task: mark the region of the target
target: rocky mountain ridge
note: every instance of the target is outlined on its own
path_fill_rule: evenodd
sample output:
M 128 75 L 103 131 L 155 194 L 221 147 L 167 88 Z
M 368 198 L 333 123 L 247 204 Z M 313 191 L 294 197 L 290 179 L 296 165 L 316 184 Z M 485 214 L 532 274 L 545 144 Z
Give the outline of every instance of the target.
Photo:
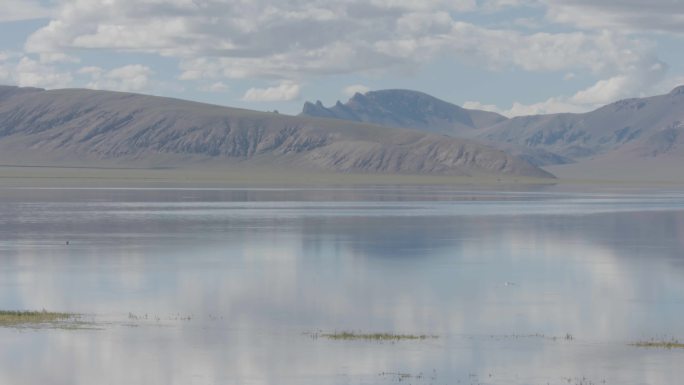
M 295 117 L 137 94 L 77 89 L 49 90 L 0 87 L 0 161 L 6 164 L 49 163 L 76 165 L 93 164 L 123 164 L 176 167 L 204 162 L 228 167 L 234 165 L 355 173 L 419 174 L 472 176 L 477 175 L 506 175 L 550 178 L 550 174 L 518 158 L 468 139 L 457 139 L 411 130 L 394 129 L 368 124 L 307 117 Z

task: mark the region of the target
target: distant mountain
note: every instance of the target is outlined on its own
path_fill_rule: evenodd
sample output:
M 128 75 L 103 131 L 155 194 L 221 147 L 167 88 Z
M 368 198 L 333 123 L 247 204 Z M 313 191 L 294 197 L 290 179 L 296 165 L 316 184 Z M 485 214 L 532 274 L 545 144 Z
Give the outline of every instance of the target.
M 499 114 L 486 111 L 466 109 L 421 92 L 408 90 L 381 90 L 354 95 L 345 105 L 338 101 L 336 105 L 326 109 L 319 100 L 315 103 L 306 102 L 300 115 L 339 119 L 360 122 L 368 122 L 390 127 L 401 127 L 442 134 L 454 137 L 474 137 L 481 129 L 500 123 L 507 122 L 507 118 Z M 492 142 L 487 144 L 503 150 L 508 153 L 521 158 L 535 165 L 563 164 L 573 162 L 568 158 L 539 148 L 535 149 L 510 143 L 502 143 Z M 480 141 L 488 142 L 486 138 Z
M 329 119 L 297 117 L 204 104 L 174 99 L 126 93 L 75 89 L 51 90 L 0 87 L 0 161 L 6 164 L 38 164 L 81 165 L 124 164 L 144 167 L 155 166 L 182 166 L 192 164 L 242 165 L 288 169 L 384 173 L 460 175 L 506 175 L 540 177 L 553 177 L 550 174 L 516 157 L 470 140 L 449 138 L 423 132 Z
M 417 129 L 423 131 L 445 134 L 452 136 L 462 136 L 466 133 L 477 129 L 490 126 L 508 120 L 504 116 L 491 112 L 465 109 L 421 92 L 406 90 L 382 90 L 368 92 L 364 94 L 356 93 L 345 105 L 338 101 L 336 105 L 326 108 L 319 100 L 315 103 L 306 102 L 300 115 L 305 116 L 330 118 L 377 124 L 386 126 Z
M 494 125 L 478 133 L 477 137 L 491 142 L 525 146 L 530 148 L 546 150 L 578 161 L 592 157 L 611 156 L 650 157 L 667 155 L 684 155 L 684 147 L 681 146 L 684 117 L 684 86 L 673 89 L 669 94 L 651 97 L 622 100 L 587 113 L 579 114 L 557 114 L 517 117 Z

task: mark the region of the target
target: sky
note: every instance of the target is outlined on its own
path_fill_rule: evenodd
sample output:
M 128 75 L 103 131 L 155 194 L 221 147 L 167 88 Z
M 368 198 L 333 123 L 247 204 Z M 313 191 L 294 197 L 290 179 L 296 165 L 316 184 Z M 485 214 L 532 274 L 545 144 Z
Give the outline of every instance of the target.
M 48 88 L 85 88 L 145 93 L 257 110 L 298 114 L 304 102 L 320 100 L 326 105 L 346 100 L 356 92 L 396 88 L 417 90 L 466 107 L 496 111 L 509 116 L 562 112 L 584 112 L 619 99 L 662 94 L 684 83 L 684 0 L 0 0 L 0 84 Z

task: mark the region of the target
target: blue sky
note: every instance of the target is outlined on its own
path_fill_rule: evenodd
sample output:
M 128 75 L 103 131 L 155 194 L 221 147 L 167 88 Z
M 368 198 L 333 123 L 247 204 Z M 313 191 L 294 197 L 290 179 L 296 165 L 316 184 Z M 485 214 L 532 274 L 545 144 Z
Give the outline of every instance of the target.
M 684 82 L 684 0 L 421 0 L 94 0 L 0 0 L 0 84 L 53 88 L 76 87 L 139 92 L 255 109 L 297 114 L 305 100 L 321 100 L 327 105 L 367 90 L 402 88 L 419 90 L 466 107 L 489 109 L 511 116 L 538 113 L 586 111 L 618 99 L 664 93 Z

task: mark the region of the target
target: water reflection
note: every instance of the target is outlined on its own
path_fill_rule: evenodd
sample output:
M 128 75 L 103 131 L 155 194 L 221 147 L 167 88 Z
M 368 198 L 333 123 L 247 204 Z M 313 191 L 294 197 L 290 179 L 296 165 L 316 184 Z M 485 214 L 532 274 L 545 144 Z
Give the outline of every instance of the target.
M 396 383 L 401 377 L 387 373 L 404 373 L 414 383 L 555 384 L 585 376 L 596 384 L 671 384 L 682 376 L 683 352 L 642 350 L 625 346 L 630 341 L 654 337 L 684 336 L 683 196 L 676 193 L 627 194 L 532 191 L 512 193 L 410 188 L 406 189 L 219 190 L 0 190 L 0 309 L 51 309 L 92 314 L 104 330 L 0 329 L 0 383 L 100 384 L 135 384 L 343 384 Z M 348 330 L 438 334 L 437 340 L 391 344 L 313 339 L 305 332 Z M 552 339 L 570 334 L 574 340 Z

